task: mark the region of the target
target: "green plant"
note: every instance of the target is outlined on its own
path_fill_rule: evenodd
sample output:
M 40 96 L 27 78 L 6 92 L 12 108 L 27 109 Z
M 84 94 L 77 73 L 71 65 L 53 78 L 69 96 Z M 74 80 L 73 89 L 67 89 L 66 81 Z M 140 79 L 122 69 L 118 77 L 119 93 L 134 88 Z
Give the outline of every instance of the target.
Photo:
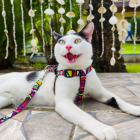
M 140 72 L 140 64 L 135 64 L 131 65 L 126 65 L 126 68 L 127 72 L 131 73 L 135 73 Z
M 42 69 L 44 68 L 43 63 L 44 62 L 40 61 L 38 62 L 37 62 L 33 64 L 31 64 L 32 67 Z
M 136 16 L 137 26 L 137 36 L 136 34 L 137 39 L 140 39 L 140 16 L 138 16 L 137 18 Z M 134 18 L 135 17 L 131 18 L 130 22 L 131 24 L 131 31 L 134 36 L 135 29 L 135 25 Z
M 25 56 L 21 55 L 19 55 L 17 59 L 18 60 L 22 61 L 23 62 L 27 61 L 28 60 Z

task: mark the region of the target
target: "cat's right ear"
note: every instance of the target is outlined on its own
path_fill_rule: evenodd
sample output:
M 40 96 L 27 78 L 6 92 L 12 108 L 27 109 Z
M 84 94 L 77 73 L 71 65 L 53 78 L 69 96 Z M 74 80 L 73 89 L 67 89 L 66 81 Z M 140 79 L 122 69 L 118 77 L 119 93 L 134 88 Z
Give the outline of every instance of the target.
M 53 32 L 54 38 L 55 40 L 59 40 L 62 36 L 54 31 Z
M 87 41 L 91 42 L 92 38 L 92 36 L 94 29 L 94 23 L 92 22 L 88 22 L 90 23 L 87 23 L 83 29 L 78 33 L 85 38 L 86 38 Z

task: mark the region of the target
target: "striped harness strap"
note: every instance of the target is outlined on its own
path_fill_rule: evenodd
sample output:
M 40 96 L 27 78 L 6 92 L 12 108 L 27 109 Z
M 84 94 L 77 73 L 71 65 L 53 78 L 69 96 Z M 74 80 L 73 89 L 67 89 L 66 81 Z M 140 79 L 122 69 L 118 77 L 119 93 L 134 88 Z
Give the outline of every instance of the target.
M 59 75 L 65 76 L 66 78 L 79 77 L 80 77 L 80 85 L 78 93 L 75 99 L 75 103 L 81 102 L 83 99 L 83 94 L 85 86 L 86 78 L 86 76 L 92 69 L 91 65 L 90 67 L 89 67 L 85 70 L 77 70 L 69 69 L 61 70 L 57 70 L 57 66 L 55 65 L 53 66 L 49 66 L 47 67 L 48 71 L 55 73 L 56 77 L 55 75 L 54 88 L 54 94 L 55 92 L 55 84 L 57 79 Z
M 86 76 L 92 69 L 91 65 L 90 67 L 89 67 L 85 70 L 75 70 L 69 69 L 61 70 L 57 70 L 57 65 L 53 65 L 55 66 L 48 66 L 45 68 L 45 72 L 43 76 L 43 78 L 42 78 L 36 82 L 36 83 L 33 87 L 31 91 L 29 93 L 28 97 L 26 97 L 26 98 L 20 106 L 18 107 L 8 115 L 7 115 L 4 117 L 0 119 L 0 124 L 13 117 L 19 113 L 26 107 L 33 97 L 39 88 L 42 84 L 42 82 L 48 71 L 51 72 L 55 73 L 56 77 L 55 75 L 54 86 L 54 94 L 55 92 L 55 84 L 57 79 L 59 75 L 65 76 L 66 78 L 79 77 L 80 77 L 80 85 L 78 93 L 75 99 L 75 103 L 77 103 L 83 100 L 83 94 L 86 80 Z

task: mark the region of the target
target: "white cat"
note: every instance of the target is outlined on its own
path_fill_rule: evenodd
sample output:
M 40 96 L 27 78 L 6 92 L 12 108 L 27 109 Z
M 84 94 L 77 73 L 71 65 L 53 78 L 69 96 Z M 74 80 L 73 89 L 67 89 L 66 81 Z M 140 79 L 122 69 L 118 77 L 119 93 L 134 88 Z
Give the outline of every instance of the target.
M 117 135 L 113 127 L 104 124 L 91 117 L 91 116 L 83 111 L 75 105 L 73 101 L 77 94 L 80 84 L 79 77 L 67 78 L 63 76 L 59 76 L 56 81 L 55 90 L 55 96 L 53 91 L 55 74 L 50 72 L 49 72 L 44 79 L 43 83 L 32 100 L 31 99 L 30 105 L 46 105 L 55 106 L 55 109 L 62 117 L 71 122 L 82 127 L 85 130 L 89 132 L 94 135 L 97 139 L 102 140 L 113 140 L 117 139 Z M 93 52 L 91 43 L 92 35 L 94 28 L 94 23 L 88 23 L 81 32 L 62 36 L 54 32 L 54 36 L 58 43 L 55 46 L 55 55 L 56 59 L 59 64 L 58 66 L 58 70 L 69 69 L 79 70 L 80 69 L 84 70 L 92 64 L 92 58 Z M 7 74 L 0 76 L 0 109 L 11 104 L 20 105 L 28 94 L 31 89 L 34 85 L 37 80 L 43 76 L 44 71 L 40 71 L 38 72 L 29 72 L 15 73 L 17 72 Z M 115 95 L 104 88 L 101 83 L 93 67 L 92 70 L 87 74 L 84 95 L 88 94 L 95 99 L 101 102 L 118 107 L 125 112 L 134 115 L 140 115 L 140 107 L 136 106 L 130 104 L 125 102 Z

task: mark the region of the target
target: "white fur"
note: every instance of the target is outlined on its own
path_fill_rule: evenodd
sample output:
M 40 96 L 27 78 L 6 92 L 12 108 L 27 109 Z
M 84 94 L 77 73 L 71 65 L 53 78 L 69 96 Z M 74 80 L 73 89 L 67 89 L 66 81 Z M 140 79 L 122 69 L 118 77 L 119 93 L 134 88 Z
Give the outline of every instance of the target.
M 79 87 L 79 77 L 67 78 L 63 76 L 59 76 L 56 82 L 56 93 L 54 97 L 54 93 L 53 88 L 55 75 L 51 72 L 46 75 L 43 83 L 32 100 L 31 99 L 30 105 L 46 105 L 55 106 L 55 109 L 62 117 L 71 122 L 82 127 L 85 130 L 93 134 L 97 139 L 102 140 L 114 140 L 118 137 L 113 127 L 104 124 L 91 117 L 91 116 L 83 111 L 74 104 L 73 101 L 77 94 Z M 55 47 L 55 56 L 58 62 L 59 62 L 58 69 L 69 69 L 67 68 L 76 69 L 85 69 L 92 64 L 91 56 L 92 58 L 92 47 L 90 43 L 85 40 L 81 38 L 82 42 L 79 44 L 74 44 L 74 40 L 81 37 L 72 34 L 62 37 L 61 39 L 65 40 L 66 44 L 61 46 L 58 42 Z M 25 79 L 30 72 L 14 73 L 7 74 L 0 76 L 0 108 L 4 107 L 11 104 L 20 105 L 28 94 L 31 89 L 37 80 L 43 76 L 44 71 L 40 71 L 38 74 L 38 78 L 33 81 L 29 82 Z M 99 101 L 104 103 L 114 96 L 120 108 L 124 111 L 129 113 L 133 115 L 140 115 L 140 108 L 132 105 L 125 102 L 115 95 L 104 88 L 101 83 L 95 71 L 93 67 L 92 70 L 87 76 L 85 88 L 84 95 L 88 94 L 95 99 Z M 60 55 L 64 55 L 68 53 L 68 50 L 66 49 L 66 45 L 72 45 L 71 53 L 77 54 L 82 53 L 82 57 L 78 58 L 76 62 L 72 64 L 67 62 L 67 60 Z M 86 32 L 86 28 L 83 30 Z M 94 25 L 89 25 L 92 26 Z

